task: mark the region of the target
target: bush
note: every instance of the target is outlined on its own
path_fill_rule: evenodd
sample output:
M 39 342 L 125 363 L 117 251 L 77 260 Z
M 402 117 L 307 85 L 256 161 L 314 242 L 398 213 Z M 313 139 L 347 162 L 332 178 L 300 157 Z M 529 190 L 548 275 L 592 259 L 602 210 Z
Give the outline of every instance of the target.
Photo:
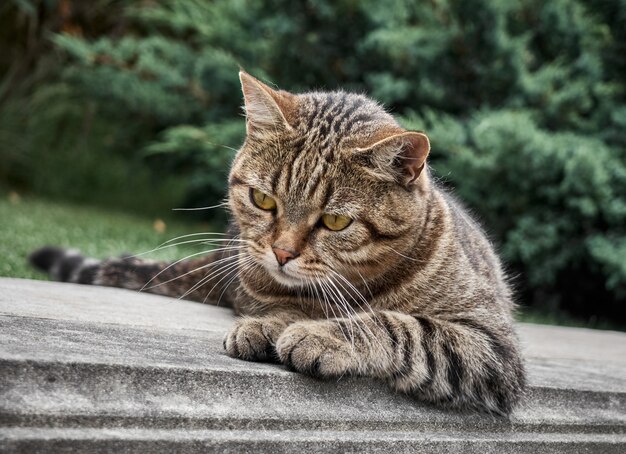
M 411 118 L 407 123 L 431 131 L 437 173 L 454 182 L 458 196 L 477 211 L 493 238 L 497 239 L 504 259 L 515 270 L 522 270 L 522 276 L 515 279 L 529 300 L 549 310 L 565 309 L 588 318 L 599 313 L 618 321 L 623 317 L 623 306 L 619 303 L 626 295 L 626 276 L 623 257 L 625 240 L 624 221 L 626 217 L 626 159 L 599 139 L 569 132 L 551 133 L 541 129 L 528 113 L 507 110 L 478 112 L 462 124 L 446 117 Z M 448 133 L 456 130 L 451 140 Z

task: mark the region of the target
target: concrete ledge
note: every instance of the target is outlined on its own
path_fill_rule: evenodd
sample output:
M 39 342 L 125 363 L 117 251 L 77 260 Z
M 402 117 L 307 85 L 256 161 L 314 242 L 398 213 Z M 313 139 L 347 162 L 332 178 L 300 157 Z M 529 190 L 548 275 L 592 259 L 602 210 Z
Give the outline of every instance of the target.
M 567 435 L 520 433 L 515 434 L 451 432 L 368 432 L 351 431 L 347 432 L 329 431 L 320 432 L 296 431 L 234 430 L 230 431 L 202 430 L 185 431 L 130 429 L 79 430 L 75 429 L 13 429 L 5 446 L 29 452 L 42 452 L 80 450 L 87 452 L 169 452 L 204 453 L 210 451 L 227 453 L 256 452 L 372 452 L 389 453 L 392 448 L 394 452 L 475 453 L 512 453 L 529 452 L 538 453 L 623 453 L 623 437 L 612 435 Z
M 520 327 L 528 361 L 530 388 L 527 398 L 508 420 L 442 410 L 388 390 L 383 384 L 368 379 L 348 378 L 330 384 L 287 371 L 281 366 L 232 360 L 223 353 L 221 341 L 233 318 L 229 310 L 185 301 L 115 289 L 0 278 L 0 450 L 27 452 L 78 449 L 100 452 L 152 451 L 271 451 L 306 450 L 316 452 L 363 450 L 387 452 L 392 445 L 394 451 L 447 452 L 616 452 L 626 452 L 626 334 L 530 325 Z

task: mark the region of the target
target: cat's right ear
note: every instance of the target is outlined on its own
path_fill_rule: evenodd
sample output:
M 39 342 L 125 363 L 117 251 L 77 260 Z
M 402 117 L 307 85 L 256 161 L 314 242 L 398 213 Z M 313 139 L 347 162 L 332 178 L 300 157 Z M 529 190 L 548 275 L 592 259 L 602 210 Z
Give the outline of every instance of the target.
M 244 71 L 240 71 L 239 75 L 241 83 L 244 98 L 246 118 L 246 127 L 248 136 L 261 136 L 267 133 L 271 133 L 289 130 L 291 127 L 289 120 L 294 114 L 296 109 L 296 103 L 295 96 L 287 92 L 274 90 L 265 84 L 261 82 Z
M 430 151 L 430 142 L 425 133 L 393 129 L 386 136 L 365 148 L 357 148 L 357 158 L 364 163 L 371 173 L 387 180 L 394 179 L 407 188 L 416 187 L 418 179 L 425 166 L 426 159 Z

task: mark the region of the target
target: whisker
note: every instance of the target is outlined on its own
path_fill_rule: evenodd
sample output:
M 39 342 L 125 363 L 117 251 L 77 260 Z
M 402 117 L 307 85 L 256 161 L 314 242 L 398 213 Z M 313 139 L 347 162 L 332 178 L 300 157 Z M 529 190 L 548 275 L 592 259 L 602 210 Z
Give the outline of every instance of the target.
M 327 294 L 330 292 L 330 288 L 323 280 L 317 280 L 320 285 L 320 289 L 328 308 L 332 311 L 333 316 L 333 320 L 339 320 L 342 318 L 337 316 L 334 309 L 334 305 L 330 301 L 330 295 Z M 346 333 L 344 333 L 340 328 L 340 331 L 346 342 L 349 342 L 348 338 Z M 329 331 L 330 333 L 330 326 Z M 338 308 L 339 311 L 339 307 Z
M 377 342 L 381 348 L 383 347 L 382 343 L 377 338 L 359 313 L 355 311 L 354 315 L 357 317 L 361 324 L 357 326 L 371 345 L 371 341 Z M 369 303 L 352 283 L 351 283 L 342 275 L 331 269 L 330 271 L 344 282 L 359 296 L 361 300 L 373 315 L 370 318 L 374 324 L 377 324 L 377 318 Z M 337 284 L 341 285 L 348 294 L 363 313 L 365 313 L 362 306 L 344 286 L 340 280 Z M 365 328 L 368 332 L 369 336 L 366 335 Z
M 233 277 L 225 286 L 220 295 L 216 304 L 218 307 L 224 294 L 228 288 L 232 283 L 235 279 L 240 277 L 242 273 L 249 269 L 254 268 L 252 267 L 257 266 L 257 263 L 253 261 L 253 262 L 239 270 Z M 210 293 L 210 291 L 207 295 L 207 298 Z
M 238 266 L 238 256 L 232 256 L 227 258 L 235 261 L 225 263 L 202 278 L 182 295 L 178 299 L 182 299 L 197 290 L 208 282 L 212 279 Z
M 337 277 L 342 280 L 338 282 L 344 289 L 357 305 L 362 312 L 366 312 L 363 307 L 354 297 L 350 292 L 341 282 L 342 281 L 349 286 L 349 288 L 356 294 L 367 309 L 371 313 L 373 322 L 377 325 L 377 318 L 373 309 L 369 303 L 356 287 L 344 276 L 337 272 L 331 269 L 330 271 Z
M 329 319 L 328 309 L 325 301 L 321 298 L 316 285 L 316 281 L 312 277 L 306 276 L 305 279 L 307 283 L 307 287 L 311 295 L 314 293 L 316 300 L 320 302 L 322 307 L 322 310 L 327 320 Z
M 393 248 L 390 246 L 385 246 L 395 253 L 400 256 L 409 260 L 411 260 L 417 262 L 422 262 L 424 261 L 413 257 L 411 257 L 407 256 L 397 251 Z
M 221 243 L 210 243 L 209 240 L 201 239 L 197 239 L 193 240 L 189 240 L 162 246 L 160 246 L 149 251 L 132 255 L 128 257 L 135 258 L 168 248 L 179 246 L 186 244 L 191 244 L 193 243 L 211 245 L 218 245 Z M 237 247 L 243 247 L 242 245 Z
M 351 321 L 351 327 L 353 331 L 355 327 L 360 331 L 362 335 L 366 338 L 365 333 L 361 325 L 366 326 L 360 314 L 356 312 L 353 306 L 349 304 L 342 292 L 348 312 L 352 311 L 349 317 Z M 329 276 L 329 280 L 335 285 L 339 285 L 354 302 L 362 311 L 362 309 L 359 303 L 345 286 L 339 281 L 335 282 L 332 278 L 332 276 Z
M 327 286 L 323 280 L 325 278 L 324 276 L 317 273 L 315 273 L 314 276 L 316 279 L 317 284 L 319 284 L 321 293 L 328 308 L 332 311 L 334 320 L 335 319 L 339 319 L 338 318 L 335 312 L 332 304 L 329 299 L 329 295 L 327 294 L 327 290 L 328 290 Z M 319 278 L 321 277 L 322 279 Z
M 163 269 L 149 280 L 139 291 L 143 291 L 151 282 L 164 272 L 179 263 L 192 257 L 211 252 L 210 250 L 207 250 L 192 254 L 191 254 L 174 262 L 173 262 Z
M 172 211 L 191 211 L 206 210 L 218 208 L 229 205 L 228 204 L 228 202 L 223 202 L 221 203 L 213 206 L 203 207 L 183 208 L 172 208 Z
M 215 142 L 214 142 L 204 139 L 203 141 L 209 144 L 220 147 L 230 150 L 234 152 L 238 152 L 239 150 L 229 146 Z
M 329 290 L 333 290 L 332 293 L 337 297 L 340 304 L 338 308 L 342 309 L 344 313 L 346 318 L 351 322 L 352 318 L 349 308 L 349 304 L 345 297 L 337 287 L 332 279 L 327 279 L 327 283 L 331 283 L 332 289 L 329 285 Z M 353 323 L 349 323 L 350 333 L 351 337 L 350 342 L 353 353 L 354 351 L 354 328 Z
M 219 232 L 196 232 L 198 233 L 194 233 L 182 235 L 171 239 L 164 242 L 162 245 L 167 244 L 171 242 L 176 240 L 193 236 L 204 235 L 230 236 L 228 235 L 230 234 Z
M 197 272 L 201 270 L 215 265 L 242 255 L 245 253 L 242 253 L 231 255 L 208 263 L 198 267 L 181 275 L 175 277 L 166 281 L 161 282 L 152 286 L 145 288 L 145 290 L 149 290 L 171 282 L 193 273 Z
M 335 276 L 339 277 L 344 282 L 348 285 L 349 289 L 351 289 L 361 300 L 362 301 L 367 304 L 367 301 L 357 288 L 351 283 L 342 275 L 334 270 L 330 269 L 329 271 Z M 349 291 L 348 294 L 350 294 Z M 344 289 L 345 291 L 345 286 Z
M 225 279 L 229 277 L 229 273 L 234 270 L 241 268 L 245 265 L 249 264 L 253 257 L 247 257 L 243 262 L 238 260 L 233 267 L 229 265 L 225 267 L 226 269 L 217 275 L 211 278 L 212 280 L 220 275 L 225 274 L 220 280 L 216 282 L 209 292 L 208 292 L 203 301 L 205 303 L 208 297 L 213 291 L 217 285 Z M 237 276 L 239 273 L 237 270 L 235 276 Z M 202 284 L 203 286 L 206 282 Z
M 225 244 L 228 245 L 233 245 L 239 243 L 239 246 L 249 245 L 251 244 L 249 241 L 245 240 L 237 240 L 233 241 L 227 240 L 221 240 L 208 239 L 204 240 L 198 240 L 208 245 L 215 245 L 217 246 Z
M 368 292 L 371 298 L 373 299 L 374 297 L 366 281 L 359 271 L 358 272 L 358 268 L 356 271 L 362 281 L 363 281 L 364 285 Z
M 314 291 L 314 288 L 312 284 L 312 279 L 308 276 L 303 276 L 305 281 L 306 288 L 307 294 L 310 297 L 315 298 L 315 301 L 317 301 L 321 303 L 321 301 L 319 301 L 319 296 L 315 295 L 316 296 L 313 295 Z M 322 304 L 322 310 L 326 316 L 325 308 Z M 304 302 L 302 302 L 302 305 L 304 305 Z
M 162 243 L 155 248 L 148 251 L 137 254 L 131 257 L 144 255 L 158 250 L 171 243 L 180 239 L 187 238 L 194 236 L 203 235 L 209 235 L 228 236 L 228 238 L 212 238 L 208 237 L 206 238 L 198 239 L 198 241 L 205 241 L 212 240 L 219 241 L 234 240 L 238 237 L 231 238 L 228 234 L 224 233 L 214 232 L 199 232 L 195 233 L 183 235 L 173 238 Z M 176 243 L 179 244 L 184 244 L 182 243 Z

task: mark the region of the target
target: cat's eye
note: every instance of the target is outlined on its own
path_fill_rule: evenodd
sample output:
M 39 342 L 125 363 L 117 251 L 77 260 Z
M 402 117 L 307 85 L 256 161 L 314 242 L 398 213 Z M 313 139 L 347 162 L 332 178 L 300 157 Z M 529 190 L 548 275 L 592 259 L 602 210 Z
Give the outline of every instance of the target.
M 324 226 L 333 231 L 339 231 L 344 229 L 350 225 L 352 221 L 352 219 L 346 216 L 340 215 L 328 214 L 324 214 L 321 219 Z
M 268 211 L 276 209 L 276 202 L 273 198 L 262 192 L 257 189 L 251 189 L 251 198 L 253 202 L 257 207 Z

